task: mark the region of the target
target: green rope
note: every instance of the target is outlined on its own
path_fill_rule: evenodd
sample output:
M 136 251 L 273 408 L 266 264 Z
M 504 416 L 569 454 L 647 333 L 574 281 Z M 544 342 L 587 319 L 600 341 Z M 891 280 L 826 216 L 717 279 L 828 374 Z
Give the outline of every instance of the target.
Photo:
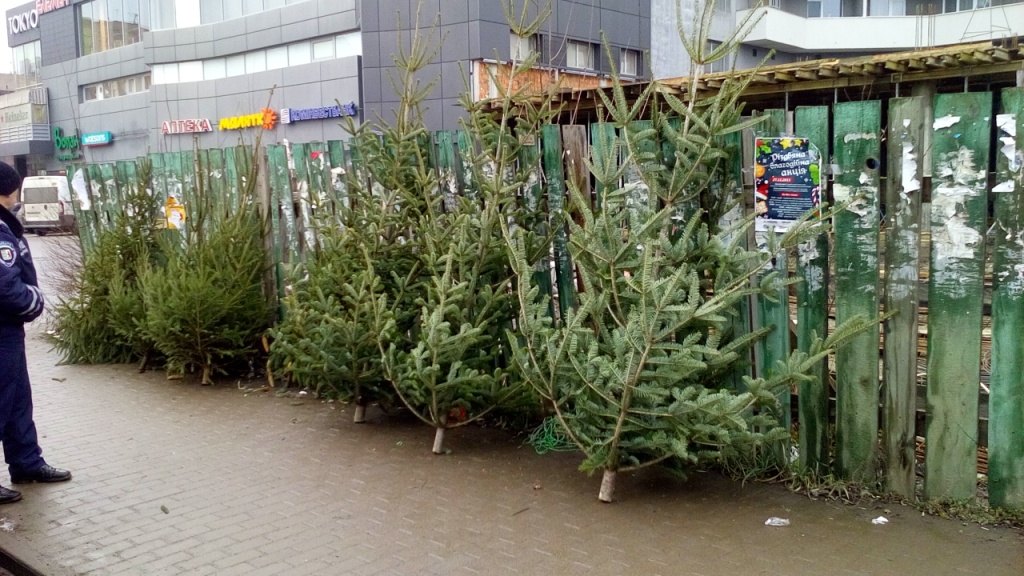
M 548 452 L 556 452 L 573 451 L 578 448 L 565 433 L 556 419 L 552 417 L 548 417 L 531 433 L 524 443 L 533 447 L 538 454 L 544 454 Z

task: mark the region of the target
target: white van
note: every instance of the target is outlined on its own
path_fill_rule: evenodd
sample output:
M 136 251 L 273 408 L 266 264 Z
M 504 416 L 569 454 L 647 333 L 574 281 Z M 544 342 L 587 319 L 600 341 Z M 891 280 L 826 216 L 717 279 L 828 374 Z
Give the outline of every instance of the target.
M 23 179 L 21 197 L 22 209 L 19 216 L 25 228 L 41 235 L 54 230 L 73 230 L 75 220 L 70 192 L 66 178 L 61 176 L 30 176 Z

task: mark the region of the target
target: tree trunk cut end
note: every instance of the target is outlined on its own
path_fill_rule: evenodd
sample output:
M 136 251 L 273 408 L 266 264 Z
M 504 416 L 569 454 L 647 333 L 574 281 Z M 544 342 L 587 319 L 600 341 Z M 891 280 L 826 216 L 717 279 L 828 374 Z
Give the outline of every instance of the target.
M 599 495 L 599 499 L 601 502 L 608 503 L 612 502 L 615 488 L 616 476 L 617 472 L 613 470 L 605 470 L 603 474 Z
M 433 454 L 443 454 L 444 452 L 443 445 L 445 432 L 445 428 L 440 428 L 436 428 L 436 430 L 434 442 L 433 447 Z

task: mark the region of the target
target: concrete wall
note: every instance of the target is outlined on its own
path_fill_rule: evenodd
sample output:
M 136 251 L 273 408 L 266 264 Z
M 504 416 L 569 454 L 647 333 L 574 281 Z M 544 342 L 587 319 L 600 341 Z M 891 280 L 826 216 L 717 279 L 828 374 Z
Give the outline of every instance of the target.
M 434 62 L 425 67 L 419 77 L 423 85 L 436 81 L 437 85 L 424 103 L 423 118 L 430 128 L 456 129 L 460 118 L 465 116 L 458 99 L 466 89 L 471 69 L 469 61 L 479 59 L 508 59 L 510 55 L 510 28 L 503 7 L 504 0 L 423 0 L 419 19 L 421 29 L 428 30 L 435 21 L 438 29 L 428 33 L 436 44 L 445 39 Z M 646 51 L 650 48 L 650 0 L 627 2 L 620 0 L 554 0 L 551 13 L 541 29 L 541 63 L 559 67 L 565 67 L 564 40 L 571 39 L 600 44 L 600 32 L 604 31 L 610 44 L 616 48 L 629 48 Z M 372 119 L 378 114 L 386 121 L 392 120 L 398 99 L 389 78 L 398 74 L 393 57 L 399 53 L 399 41 L 407 48 L 413 38 L 410 29 L 415 19 L 416 0 L 361 0 L 363 6 L 362 17 L 364 69 L 364 95 L 367 118 Z M 610 69 L 603 49 L 598 49 L 596 61 L 598 71 L 608 73 Z M 524 0 L 515 0 L 517 17 Z M 536 3 L 530 3 L 530 15 L 536 15 Z

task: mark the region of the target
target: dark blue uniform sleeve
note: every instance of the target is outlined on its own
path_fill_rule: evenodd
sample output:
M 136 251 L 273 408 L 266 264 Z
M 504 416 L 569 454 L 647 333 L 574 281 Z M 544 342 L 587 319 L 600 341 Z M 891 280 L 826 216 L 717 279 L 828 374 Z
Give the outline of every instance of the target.
M 42 294 L 38 287 L 24 281 L 21 266 L 22 257 L 20 253 L 18 240 L 4 227 L 0 225 L 0 316 L 29 322 L 42 314 L 44 303 Z

